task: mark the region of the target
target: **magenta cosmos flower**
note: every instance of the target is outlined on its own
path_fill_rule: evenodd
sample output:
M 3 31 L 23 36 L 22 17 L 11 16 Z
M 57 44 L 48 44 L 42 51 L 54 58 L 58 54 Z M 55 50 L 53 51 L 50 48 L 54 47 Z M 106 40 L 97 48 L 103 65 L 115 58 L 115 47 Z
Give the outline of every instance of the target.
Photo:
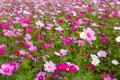
M 44 70 L 48 72 L 54 72 L 56 69 L 56 64 L 51 61 L 47 61 L 44 65 Z
M 0 55 L 3 55 L 7 48 L 6 45 L 2 44 L 1 46 L 0 44 Z
M 46 73 L 44 72 L 39 72 L 35 78 L 33 79 L 36 80 L 45 80 L 45 77 Z
M 67 55 L 68 50 L 62 49 L 58 52 L 53 53 L 58 56 L 63 56 Z
M 6 30 L 9 29 L 9 25 L 7 24 L 3 24 L 1 27 L 1 28 Z
M 3 63 L 0 69 L 0 73 L 4 75 L 11 76 L 12 75 L 14 70 L 14 66 L 10 65 L 12 64 L 5 63 L 4 65 Z
M 94 37 L 95 33 L 91 28 L 86 28 L 88 29 L 84 29 L 84 32 L 88 41 L 92 41 L 96 40 L 96 36 L 95 35 Z
M 80 68 L 76 65 L 72 63 L 68 62 L 66 63 L 61 63 L 57 65 L 56 71 L 59 72 L 64 71 L 68 73 L 74 73 L 78 71 L 79 69 Z

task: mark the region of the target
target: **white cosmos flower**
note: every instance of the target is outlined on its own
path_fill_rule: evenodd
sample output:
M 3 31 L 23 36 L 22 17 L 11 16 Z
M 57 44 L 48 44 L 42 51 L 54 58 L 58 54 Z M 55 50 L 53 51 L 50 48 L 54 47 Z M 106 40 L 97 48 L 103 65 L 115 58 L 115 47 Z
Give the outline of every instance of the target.
M 42 27 L 45 26 L 42 22 L 38 20 L 39 21 L 35 22 L 36 26 Z
M 117 60 L 112 60 L 112 62 L 111 60 L 112 64 L 117 65 L 119 64 Z
M 98 58 L 94 58 L 96 59 L 92 59 L 91 63 L 95 66 L 99 65 L 100 61 Z
M 115 30 L 120 30 L 120 27 L 114 27 Z
M 80 38 L 85 39 L 86 39 L 86 36 L 84 32 L 81 32 L 80 34 Z
M 100 58 L 96 55 L 90 54 L 92 55 L 90 55 L 92 59 L 96 59 Z
M 59 26 L 60 27 L 55 28 L 55 30 L 60 31 L 64 30 L 63 29 L 63 28 Z
M 30 12 L 29 12 L 25 10 L 24 9 L 23 14 L 26 15 L 30 14 Z
M 116 39 L 116 42 L 120 42 L 120 37 L 119 35 Z

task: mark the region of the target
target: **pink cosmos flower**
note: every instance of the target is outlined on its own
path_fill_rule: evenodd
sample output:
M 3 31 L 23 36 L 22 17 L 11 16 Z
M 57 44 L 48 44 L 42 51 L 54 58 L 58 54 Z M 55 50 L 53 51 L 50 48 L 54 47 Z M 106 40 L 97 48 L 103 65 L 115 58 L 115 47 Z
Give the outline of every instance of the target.
M 14 31 L 12 30 L 8 30 L 3 34 L 6 36 L 11 37 L 15 37 L 16 36 Z
M 24 40 L 28 41 L 29 40 L 32 38 L 30 34 L 26 34 Z
M 85 44 L 84 40 L 79 40 L 77 41 L 79 46 L 84 46 Z
M 92 41 L 96 40 L 96 36 L 95 35 L 94 37 L 95 33 L 91 28 L 86 28 L 88 29 L 84 29 L 84 31 L 86 35 L 86 37 L 88 41 Z
M 63 56 L 67 55 L 68 50 L 62 49 L 58 52 L 53 53 L 58 56 Z
M 13 74 L 14 66 L 9 65 L 11 64 L 5 63 L 4 65 L 3 63 L 0 69 L 0 73 L 4 75 L 11 76 Z
M 29 49 L 30 52 L 36 52 L 37 51 L 37 47 L 35 46 L 31 46 Z
M 102 43 L 107 44 L 108 44 L 108 39 L 106 38 L 102 38 L 101 41 Z
M 107 57 L 107 53 L 105 51 L 101 50 L 99 51 L 98 51 L 97 55 L 100 57 Z
M 118 9 L 117 14 L 120 18 L 120 10 L 119 11 Z
M 52 47 L 51 43 L 47 42 L 49 43 L 45 43 L 45 48 L 48 49 Z
M 27 48 L 31 48 L 29 47 L 33 46 L 33 43 L 28 41 L 26 42 L 24 47 Z
M 108 76 L 103 78 L 105 79 L 103 80 L 112 80 L 112 78 Z
M 46 73 L 44 72 L 39 72 L 35 78 L 33 79 L 36 80 L 45 80 L 45 77 Z
M 47 61 L 49 62 L 45 62 L 44 66 L 44 70 L 48 72 L 54 72 L 56 69 L 56 64 L 51 61 Z

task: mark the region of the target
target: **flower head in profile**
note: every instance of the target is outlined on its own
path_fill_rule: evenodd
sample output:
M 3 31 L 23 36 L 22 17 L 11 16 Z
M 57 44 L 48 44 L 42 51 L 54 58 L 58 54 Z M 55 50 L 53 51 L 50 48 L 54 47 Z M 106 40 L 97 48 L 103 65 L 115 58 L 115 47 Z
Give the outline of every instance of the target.
M 53 53 L 58 56 L 63 56 L 67 55 L 68 50 L 62 49 L 58 52 Z
M 46 73 L 44 72 L 39 72 L 35 78 L 33 79 L 36 80 L 45 80 L 45 77 Z
M 44 70 L 48 72 L 54 72 L 56 69 L 56 64 L 51 61 L 46 61 L 48 62 L 45 62 L 44 66 Z
M 99 51 L 98 51 L 97 55 L 100 57 L 107 57 L 107 53 L 105 51 L 101 50 Z

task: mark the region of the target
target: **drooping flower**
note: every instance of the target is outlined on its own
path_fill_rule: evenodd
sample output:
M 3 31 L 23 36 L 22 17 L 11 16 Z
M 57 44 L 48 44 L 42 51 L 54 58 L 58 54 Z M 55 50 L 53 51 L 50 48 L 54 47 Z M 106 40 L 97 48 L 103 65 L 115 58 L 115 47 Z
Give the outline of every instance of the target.
M 44 72 L 39 72 L 35 78 L 33 79 L 36 80 L 45 80 L 45 77 L 46 73 Z
M 53 53 L 58 56 L 63 56 L 67 55 L 68 50 L 62 49 L 58 52 Z
M 48 72 L 54 72 L 56 69 L 56 64 L 51 61 L 46 61 L 48 62 L 45 62 L 44 66 L 44 70 Z
M 101 50 L 97 52 L 97 55 L 100 57 L 107 57 L 107 53 L 105 51 Z

